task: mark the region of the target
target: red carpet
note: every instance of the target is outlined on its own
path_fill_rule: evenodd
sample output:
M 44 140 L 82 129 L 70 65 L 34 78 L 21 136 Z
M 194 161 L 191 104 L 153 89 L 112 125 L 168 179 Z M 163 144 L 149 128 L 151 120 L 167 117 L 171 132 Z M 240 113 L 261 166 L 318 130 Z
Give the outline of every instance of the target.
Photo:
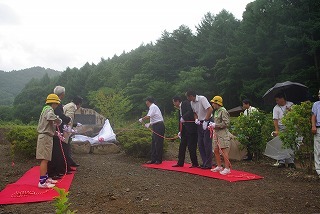
M 229 181 L 229 182 L 244 181 L 251 180 L 262 179 L 263 177 L 253 174 L 241 171 L 239 171 L 231 169 L 231 173 L 227 175 L 221 175 L 220 173 L 214 172 L 209 171 L 211 170 L 206 170 L 198 168 L 189 168 L 190 164 L 185 163 L 183 167 L 173 167 L 171 166 L 177 163 L 177 161 L 163 161 L 162 164 L 157 165 L 153 164 L 143 164 L 144 167 L 151 168 L 167 170 L 174 171 L 183 172 L 198 175 L 213 178 Z
M 39 166 L 35 166 L 25 173 L 17 182 L 7 185 L 0 193 L 0 204 L 15 204 L 35 202 L 49 201 L 53 200 L 53 196 L 58 196 L 58 194 L 55 190 L 51 189 L 41 189 L 37 187 L 39 180 L 40 171 L 39 170 Z M 57 187 L 62 188 L 68 191 L 74 176 L 74 172 L 73 174 L 66 175 L 61 179 L 57 181 L 59 181 L 56 185 Z

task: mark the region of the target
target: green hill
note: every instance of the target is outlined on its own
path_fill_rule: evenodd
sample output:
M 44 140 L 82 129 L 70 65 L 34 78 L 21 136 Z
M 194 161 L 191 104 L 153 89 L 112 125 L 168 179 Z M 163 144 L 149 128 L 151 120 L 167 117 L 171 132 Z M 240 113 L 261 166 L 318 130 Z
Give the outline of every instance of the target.
M 32 79 L 39 79 L 41 78 L 47 73 L 49 77 L 52 77 L 57 76 L 61 74 L 61 72 L 55 70 L 43 68 L 44 67 L 34 67 L 30 68 L 16 71 L 6 72 L 0 70 L 0 105 L 11 105 L 13 102 L 16 95 L 18 95 L 28 82 Z

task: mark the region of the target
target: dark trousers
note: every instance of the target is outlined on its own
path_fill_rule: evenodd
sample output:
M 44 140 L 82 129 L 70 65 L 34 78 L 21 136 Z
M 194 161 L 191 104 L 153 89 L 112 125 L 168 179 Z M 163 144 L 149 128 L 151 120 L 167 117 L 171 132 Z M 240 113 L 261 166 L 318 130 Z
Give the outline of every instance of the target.
M 212 166 L 213 151 L 212 150 L 212 140 L 210 137 L 210 132 L 207 128 L 207 130 L 203 130 L 202 125 L 198 125 L 198 144 L 199 150 L 203 163 L 203 167 L 206 167 L 211 168 Z
M 62 141 L 60 145 L 60 139 L 56 136 L 54 136 L 53 139 L 53 144 L 52 157 L 51 161 L 48 162 L 48 173 L 49 177 L 51 177 L 60 174 L 64 174 L 66 171 L 66 166 L 68 171 L 69 169 L 70 171 L 70 166 L 69 168 L 67 163 L 66 163 L 68 154 L 67 144 L 63 142 Z M 62 146 L 62 150 L 61 148 Z M 63 154 L 64 152 L 64 156 Z
M 76 164 L 73 159 L 72 157 L 71 144 L 72 139 L 70 136 L 68 143 L 66 145 L 67 155 L 66 153 L 67 161 L 69 166 L 72 166 Z
M 191 161 L 193 166 L 199 166 L 196 152 L 197 148 L 197 133 L 193 133 L 187 132 L 187 131 L 184 125 L 182 125 L 181 135 L 181 139 L 179 147 L 178 162 L 177 164 L 180 165 L 184 165 L 186 149 L 188 147 L 189 152 Z
M 151 161 L 154 162 L 159 161 L 157 162 L 162 162 L 163 150 L 163 146 L 164 138 L 162 136 L 164 136 L 165 131 L 165 127 L 163 122 L 159 122 L 152 125 L 153 132 L 155 132 L 152 136 L 151 156 Z M 162 135 L 160 136 L 158 135 Z

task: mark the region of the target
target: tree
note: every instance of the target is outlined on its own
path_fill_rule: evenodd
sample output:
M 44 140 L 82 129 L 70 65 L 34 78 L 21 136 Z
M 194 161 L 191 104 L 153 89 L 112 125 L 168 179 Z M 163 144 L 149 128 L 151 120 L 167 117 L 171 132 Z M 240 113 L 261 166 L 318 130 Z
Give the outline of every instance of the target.
M 90 92 L 88 96 L 91 105 L 95 107 L 100 113 L 108 119 L 111 121 L 109 122 L 118 126 L 122 123 L 123 123 L 125 118 L 128 117 L 128 112 L 132 109 L 132 105 L 128 98 L 124 95 L 123 91 L 118 91 L 108 88 L 102 88 L 97 91 Z

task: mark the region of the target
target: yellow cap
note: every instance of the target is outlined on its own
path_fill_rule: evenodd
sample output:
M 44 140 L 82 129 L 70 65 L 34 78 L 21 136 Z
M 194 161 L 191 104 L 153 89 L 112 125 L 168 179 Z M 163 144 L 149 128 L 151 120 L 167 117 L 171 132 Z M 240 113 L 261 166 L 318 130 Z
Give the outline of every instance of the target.
M 214 96 L 210 102 L 212 103 L 215 103 L 221 106 L 223 106 L 223 100 L 221 96 L 215 96 L 215 98 Z
M 47 96 L 46 103 L 47 104 L 53 103 L 60 104 L 60 100 L 58 96 L 55 94 L 50 94 Z

